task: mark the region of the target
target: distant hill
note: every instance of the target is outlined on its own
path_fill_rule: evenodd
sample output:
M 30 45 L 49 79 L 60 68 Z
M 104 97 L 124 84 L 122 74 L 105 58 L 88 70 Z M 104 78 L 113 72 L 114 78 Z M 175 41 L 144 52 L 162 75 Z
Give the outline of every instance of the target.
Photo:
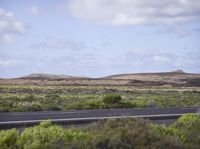
M 150 80 L 154 80 L 154 82 L 156 78 L 156 80 L 159 79 L 163 79 L 164 76 L 165 78 L 168 77 L 170 78 L 179 77 L 190 75 L 195 75 L 193 74 L 186 73 L 182 70 L 174 70 L 176 71 L 166 72 L 161 72 L 145 73 L 137 73 L 125 74 L 121 74 L 113 75 L 105 77 L 105 78 L 110 79 L 129 79 L 127 80 L 132 79 L 137 79 L 141 80 L 139 79 L 150 81 Z
M 30 74 L 19 78 L 26 79 L 62 79 L 77 78 L 86 78 L 84 77 L 80 77 L 68 75 L 59 74 L 61 75 L 52 74 L 38 73 L 32 73 L 34 74 Z
M 171 71 L 171 73 L 186 73 L 184 71 L 179 69 L 180 70 Z
M 0 79 L 0 85 L 6 84 L 12 84 L 16 85 L 20 84 L 31 85 L 31 84 L 38 85 L 121 85 L 142 86 L 181 86 L 196 87 L 200 87 L 200 74 L 195 74 L 187 73 L 181 70 L 174 70 L 176 71 L 167 72 L 145 73 L 120 74 L 108 76 L 100 78 L 93 78 L 81 77 L 66 75 L 45 74 L 41 73 L 37 73 L 28 75 L 20 78 L 6 79 Z

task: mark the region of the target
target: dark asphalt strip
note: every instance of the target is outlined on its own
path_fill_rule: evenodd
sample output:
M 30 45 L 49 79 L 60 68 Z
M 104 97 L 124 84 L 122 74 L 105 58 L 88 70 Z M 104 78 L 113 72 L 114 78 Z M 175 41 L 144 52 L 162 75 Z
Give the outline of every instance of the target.
M 166 119 L 176 119 L 183 114 L 192 113 L 196 113 L 198 108 L 194 107 L 190 107 L 192 108 L 143 108 L 121 109 L 107 109 L 87 110 L 83 110 L 60 112 L 53 111 L 33 112 L 18 112 L 4 113 L 0 113 L 0 129 L 3 129 L 7 127 L 11 128 L 14 127 L 34 125 L 37 124 L 42 121 L 47 119 L 51 119 L 52 122 L 59 124 L 63 124 L 63 123 L 67 125 L 72 124 L 77 124 L 88 123 L 102 119 L 117 118 L 124 118 L 128 117 L 141 118 L 145 118 L 153 120 Z

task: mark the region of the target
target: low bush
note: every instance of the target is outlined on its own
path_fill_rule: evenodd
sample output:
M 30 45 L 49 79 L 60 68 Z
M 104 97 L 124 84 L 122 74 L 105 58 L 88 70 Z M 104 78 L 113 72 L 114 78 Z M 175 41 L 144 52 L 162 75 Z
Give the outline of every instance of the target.
M 153 129 L 155 130 L 157 134 L 161 135 L 163 137 L 168 137 L 172 136 L 177 139 L 183 143 L 184 143 L 188 140 L 186 135 L 181 131 L 180 130 L 173 127 L 167 127 L 159 125 L 152 125 Z
M 106 104 L 112 104 L 119 103 L 122 99 L 120 95 L 110 94 L 106 95 L 103 97 L 103 102 Z
M 134 119 L 117 119 L 115 120 L 108 120 L 104 122 L 100 122 L 89 128 L 89 131 L 93 132 L 93 136 L 89 143 L 90 147 L 88 148 L 109 149 L 129 149 L 133 148 L 140 149 L 146 148 L 159 149 L 165 148 L 166 149 L 171 149 L 173 148 L 180 149 L 184 148 L 180 142 L 176 142 L 173 137 L 164 137 L 157 135 L 153 129 L 149 126 L 149 124 L 142 120 Z
M 18 133 L 16 129 L 9 129 L 11 130 L 6 130 L 0 131 L 0 149 L 17 149 L 17 147 Z
M 45 95 L 46 100 L 47 99 L 51 99 L 56 100 L 57 99 L 61 99 L 60 95 L 56 94 L 51 94 L 53 93 L 49 94 L 51 93 Z
M 61 109 L 58 105 L 48 104 L 44 104 L 43 106 L 43 110 L 48 111 L 46 110 L 53 111 L 60 111 Z
M 194 144 L 198 144 L 199 147 L 200 145 L 200 115 L 198 114 L 188 114 L 183 116 L 182 116 L 170 127 L 173 127 L 179 130 L 184 133 L 187 137 L 187 142 L 190 143 Z
M 71 147 L 69 146 L 82 146 L 84 149 L 84 143 L 88 141 L 87 140 L 89 137 L 89 133 L 76 129 L 65 129 L 61 127 L 56 125 L 51 125 L 53 124 L 49 121 L 45 121 L 41 123 L 40 124 L 40 125 L 30 128 L 26 128 L 22 133 L 18 141 L 18 147 L 24 149 L 66 149 Z M 81 139 L 84 142 L 82 143 L 81 144 Z
M 189 114 L 181 116 L 176 122 L 175 122 L 171 125 L 167 127 L 165 126 L 156 125 L 152 125 L 153 128 L 156 132 L 157 133 L 162 136 L 165 137 L 173 136 L 177 138 L 189 148 L 192 147 L 193 149 L 198 148 L 199 145 L 200 147 L 200 115 L 196 114 Z

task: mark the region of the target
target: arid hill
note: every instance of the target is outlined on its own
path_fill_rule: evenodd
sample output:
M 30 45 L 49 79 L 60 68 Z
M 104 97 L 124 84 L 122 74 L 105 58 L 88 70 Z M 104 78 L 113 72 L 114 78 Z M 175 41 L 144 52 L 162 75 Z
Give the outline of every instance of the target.
M 83 78 L 85 77 L 80 77 L 68 75 L 58 74 L 60 75 L 54 74 L 50 74 L 38 73 L 34 73 L 29 75 L 27 75 L 19 78 L 24 79 L 61 79 L 76 78 Z
M 166 72 L 154 73 L 142 73 L 124 74 L 114 75 L 101 78 L 95 78 L 77 77 L 65 75 L 60 75 L 38 74 L 34 74 L 19 78 L 11 79 L 0 79 L 0 83 L 1 85 L 6 84 L 14 84 L 19 85 L 17 84 L 30 85 L 122 85 L 143 86 L 181 86 L 196 87 L 200 87 L 200 74 L 194 74 L 186 73 L 181 70 L 177 70 L 179 71 Z
M 185 73 L 185 72 L 181 70 L 177 70 L 177 71 L 168 72 L 152 73 L 144 73 L 126 74 L 121 74 L 105 77 L 106 79 L 119 80 L 130 80 L 129 84 L 134 85 L 134 84 L 141 85 L 153 86 L 156 85 L 160 86 L 163 85 L 182 86 L 200 86 L 200 74 L 195 74 Z

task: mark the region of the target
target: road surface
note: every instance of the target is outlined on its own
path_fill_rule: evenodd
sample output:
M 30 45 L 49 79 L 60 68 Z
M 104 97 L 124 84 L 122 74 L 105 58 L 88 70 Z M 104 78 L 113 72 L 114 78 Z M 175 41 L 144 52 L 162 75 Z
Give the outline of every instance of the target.
M 86 110 L 79 110 L 62 112 L 54 111 L 32 112 L 18 112 L 0 113 L 0 129 L 19 127 L 24 126 L 22 127 L 31 126 L 37 124 L 42 121 L 47 119 L 51 119 L 51 121 L 55 123 L 67 125 L 72 124 L 78 124 L 87 123 L 95 121 L 102 119 L 117 118 L 135 117 L 142 118 L 146 118 L 154 120 L 165 119 L 176 119 L 180 116 L 184 114 L 191 113 L 195 113 L 198 111 L 196 107 L 191 107 L 189 108 L 142 108 L 120 109 L 108 109 Z

